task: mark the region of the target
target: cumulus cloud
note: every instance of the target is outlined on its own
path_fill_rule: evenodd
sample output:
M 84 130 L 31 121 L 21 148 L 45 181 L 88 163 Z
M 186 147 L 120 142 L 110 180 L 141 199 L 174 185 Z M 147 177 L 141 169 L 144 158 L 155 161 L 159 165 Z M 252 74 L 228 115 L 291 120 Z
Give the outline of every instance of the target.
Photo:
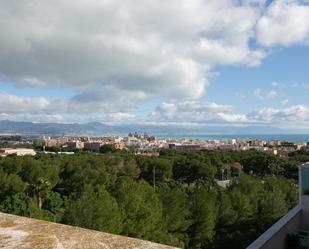
M 9 94 L 4 92 L 0 92 L 0 119 L 23 120 L 30 120 L 38 122 L 43 121 L 52 121 L 56 122 L 68 120 L 73 122 L 80 121 L 84 122 L 86 116 L 86 119 L 92 121 L 97 120 L 104 121 L 109 120 L 113 121 L 128 120 L 134 116 L 133 114 L 129 113 L 134 107 L 132 100 L 143 99 L 144 95 L 141 93 L 127 93 L 127 98 L 122 98 L 120 97 L 123 92 L 113 91 L 109 89 L 104 92 L 99 92 L 97 96 L 94 92 L 88 93 L 83 93 L 70 98 L 55 98 L 33 97 L 20 96 Z
M 258 88 L 254 90 L 254 96 L 259 99 L 261 100 L 265 100 L 273 98 L 277 96 L 278 95 L 276 91 L 263 92 L 260 88 Z
M 16 96 L 0 93 L 0 118 L 21 119 L 49 120 L 53 118 L 57 121 L 65 120 L 84 121 L 87 115 L 87 120 L 136 120 L 134 113 L 137 103 L 154 97 L 166 102 L 157 107 L 153 113 L 147 117 L 151 120 L 167 120 L 203 122 L 217 121 L 222 122 L 249 122 L 248 115 L 233 113 L 231 106 L 205 102 L 197 100 L 205 94 L 205 90 L 218 65 L 231 65 L 258 66 L 270 52 L 272 46 L 281 45 L 287 46 L 297 43 L 308 43 L 308 5 L 302 1 L 290 0 L 276 0 L 268 6 L 266 0 L 190 0 L 167 0 L 159 3 L 155 1 L 133 0 L 122 1 L 118 0 L 69 0 L 65 1 L 13 0 L 0 2 L 0 82 L 24 86 L 44 87 L 65 86 L 79 94 L 69 98 L 51 98 Z M 274 91 L 265 92 L 256 88 L 255 96 L 260 99 L 270 99 L 278 94 Z M 272 87 L 280 87 L 279 83 L 274 83 Z
M 21 96 L 12 95 L 5 93 L 1 93 L 0 91 L 0 113 L 41 113 L 47 111 L 50 105 L 50 101 L 45 98 L 41 97 L 37 97 L 33 98 Z
M 43 123 L 50 122 L 63 122 L 65 121 L 65 117 L 63 115 L 57 114 L 52 114 L 36 113 L 38 114 L 24 113 L 26 114 L 18 113 L 13 114 L 7 113 L 0 113 L 0 120 L 22 121 L 37 122 Z
M 277 88 L 286 88 L 287 86 L 287 84 L 275 81 L 272 81 L 271 84 L 272 87 Z
M 196 52 L 200 55 L 202 60 L 206 61 L 213 65 L 220 64 L 227 65 L 244 64 L 250 66 L 258 66 L 263 58 L 268 54 L 262 49 L 253 51 L 249 48 L 247 44 L 247 39 L 241 44 L 230 44 L 225 41 L 211 40 L 203 37 L 197 45 Z
M 281 104 L 284 106 L 288 104 L 289 102 L 289 100 L 287 99 L 285 99 L 281 101 Z
M 222 105 L 214 103 L 203 102 L 199 101 L 184 101 L 186 102 L 168 103 L 163 103 L 157 106 L 155 111 L 149 115 L 149 120 L 161 121 L 168 122 L 177 122 L 184 123 L 189 121 L 193 123 L 195 122 L 199 123 L 212 122 L 222 122 L 222 117 L 220 116 L 225 113 L 229 113 L 234 108 L 229 105 Z
M 273 125 L 279 127 L 307 128 L 309 124 L 309 107 L 304 105 L 296 105 L 288 107 L 280 108 L 273 108 L 269 107 L 263 108 L 250 112 L 246 114 L 231 114 L 227 113 L 222 115 L 220 114 L 225 121 L 231 123 L 243 124 L 252 125 L 262 125 L 260 124 L 269 125 Z M 288 102 L 286 100 L 284 104 L 285 106 Z
M 187 123 L 189 119 L 190 123 L 209 124 L 229 124 L 256 125 L 260 124 L 275 125 L 285 127 L 291 125 L 295 127 L 306 127 L 309 123 L 309 107 L 302 105 L 292 106 L 280 109 L 272 108 L 268 107 L 249 112 L 245 114 L 235 113 L 232 106 L 228 105 L 223 105 L 212 103 L 193 101 L 186 101 L 188 102 L 174 103 L 163 103 L 157 107 L 155 111 L 149 116 L 149 120 L 170 123 L 168 122 L 175 123 L 175 122 L 182 123 Z
M 254 125 L 259 124 L 263 124 L 283 126 L 306 127 L 309 125 L 309 106 L 301 105 L 292 106 L 279 109 L 268 107 L 245 113 L 235 113 L 234 106 L 202 101 L 192 101 L 164 102 L 156 107 L 154 111 L 149 113 L 148 116 L 141 116 L 129 111 L 135 108 L 131 106 L 126 106 L 126 101 L 119 103 L 117 107 L 113 109 L 108 103 L 112 101 L 101 102 L 102 95 L 97 96 L 80 94 L 70 99 L 59 98 L 57 99 L 50 99 L 39 97 L 29 97 L 12 95 L 5 93 L 0 93 L 0 120 L 7 119 L 18 121 L 53 122 L 78 122 L 82 123 L 87 122 L 98 121 L 106 123 L 139 123 L 158 124 L 162 123 L 166 124 L 171 123 L 190 125 L 199 124 L 211 124 L 215 125 L 230 124 Z M 144 98 L 143 94 L 136 93 L 135 96 L 132 92 L 131 98 Z M 101 103 L 98 108 L 94 108 L 90 111 L 92 105 L 96 105 Z M 286 106 L 289 101 L 283 100 L 282 105 Z
M 146 94 L 141 91 L 125 91 L 111 86 L 107 86 L 95 91 L 85 91 L 81 93 L 74 96 L 67 101 L 67 109 L 69 112 L 80 113 L 91 113 L 103 111 L 106 113 L 125 112 L 130 112 L 136 107 L 135 104 L 137 101 L 146 100 Z
M 302 1 L 290 0 L 275 0 L 267 9 L 264 15 L 258 21 L 256 30 L 257 34 L 257 40 L 261 45 L 269 47 L 273 46 L 278 45 L 288 46 L 297 43 L 304 43 L 308 44 L 309 40 L 309 6 Z
M 243 99 L 247 98 L 247 95 L 243 93 L 239 92 L 236 92 L 235 95 L 237 98 Z
M 246 116 L 247 115 L 239 114 L 222 113 L 218 113 L 218 114 L 224 121 L 234 123 L 245 123 L 249 121 Z
M 247 1 L 215 0 L 205 1 L 167 0 L 159 4 L 155 1 L 131 0 L 127 1 L 113 0 L 100 1 L 94 0 L 43 1 L 35 0 L 23 0 L 19 1 L 2 1 L 0 11 L 1 20 L 0 25 L 0 80 L 20 85 L 48 86 L 53 85 L 68 85 L 81 91 L 95 88 L 99 85 L 98 91 L 109 85 L 128 92 L 138 90 L 145 94 L 158 95 L 169 98 L 185 98 L 194 99 L 202 96 L 207 85 L 213 66 L 221 64 L 240 64 L 252 66 L 257 65 L 266 54 L 263 49 L 254 49 L 249 46 L 249 40 L 254 37 L 254 30 L 256 22 L 260 16 L 264 1 Z
M 129 93 L 116 91 L 111 89 L 107 89 L 99 93 L 90 92 L 82 93 L 70 98 L 56 98 L 34 97 L 30 97 L 14 95 L 2 92 L 0 92 L 0 113 L 15 114 L 49 114 L 56 115 L 57 113 L 64 114 L 90 114 L 103 112 L 107 114 L 114 113 L 123 113 L 131 111 L 134 109 L 133 101 L 144 99 L 144 94 L 139 92 L 134 93 L 132 92 Z M 121 98 L 122 93 L 127 98 Z
M 264 108 L 247 114 L 248 119 L 252 120 L 253 121 L 271 123 L 282 123 L 286 122 L 289 123 L 293 122 L 296 126 L 298 122 L 308 122 L 309 120 L 309 111 L 308 107 L 301 105 L 296 105 L 298 106 L 294 106 L 286 108 L 281 109 L 269 108 Z

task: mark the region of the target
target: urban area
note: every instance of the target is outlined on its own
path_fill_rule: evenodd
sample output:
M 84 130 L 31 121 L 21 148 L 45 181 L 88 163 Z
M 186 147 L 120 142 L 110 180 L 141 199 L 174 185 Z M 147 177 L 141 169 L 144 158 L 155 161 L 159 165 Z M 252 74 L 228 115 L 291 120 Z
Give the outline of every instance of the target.
M 180 152 L 186 152 L 204 150 L 241 150 L 243 151 L 253 149 L 280 156 L 288 156 L 289 153 L 301 150 L 309 151 L 309 142 L 294 143 L 289 141 L 252 139 L 248 138 L 216 139 L 212 140 L 207 140 L 184 138 L 177 139 L 165 138 L 157 138 L 147 133 L 140 134 L 136 132 L 131 132 L 127 136 L 85 137 L 87 136 L 75 137 L 70 136 L 52 137 L 47 136 L 39 137 L 24 137 L 16 135 L 0 135 L 0 155 L 4 156 L 12 154 L 21 155 L 34 155 L 38 152 L 48 153 L 69 154 L 73 154 L 79 151 L 93 152 L 100 153 L 107 145 L 113 149 L 118 150 L 133 150 L 136 155 L 145 155 L 154 156 L 159 155 L 159 151 L 163 149 L 171 149 Z M 12 147 L 4 147 L 9 144 Z

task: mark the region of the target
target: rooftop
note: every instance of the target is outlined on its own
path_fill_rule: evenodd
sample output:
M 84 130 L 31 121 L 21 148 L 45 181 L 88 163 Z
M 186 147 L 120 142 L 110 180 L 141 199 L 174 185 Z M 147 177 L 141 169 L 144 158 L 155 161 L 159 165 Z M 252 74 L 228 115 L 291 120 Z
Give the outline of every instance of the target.
M 173 247 L 158 244 L 147 241 L 116 235 L 65 225 L 39 220 L 13 215 L 2 213 L 0 211 L 0 248 L 13 249 L 13 248 L 34 249 L 85 249 L 121 249 L 172 249 Z

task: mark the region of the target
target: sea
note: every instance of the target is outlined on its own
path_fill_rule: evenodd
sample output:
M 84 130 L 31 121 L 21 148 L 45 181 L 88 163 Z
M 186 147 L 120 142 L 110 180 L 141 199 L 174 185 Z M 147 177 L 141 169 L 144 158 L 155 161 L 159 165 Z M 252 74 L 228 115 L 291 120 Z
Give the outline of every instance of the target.
M 309 134 L 246 134 L 240 134 L 218 135 L 195 135 L 197 134 L 192 135 L 188 134 L 184 135 L 185 134 L 181 134 L 171 135 L 167 134 L 165 135 L 157 135 L 157 138 L 164 138 L 177 139 L 186 138 L 190 139 L 209 140 L 214 140 L 239 139 L 257 139 L 265 141 L 272 140 L 276 140 L 292 142 L 294 143 L 309 142 Z

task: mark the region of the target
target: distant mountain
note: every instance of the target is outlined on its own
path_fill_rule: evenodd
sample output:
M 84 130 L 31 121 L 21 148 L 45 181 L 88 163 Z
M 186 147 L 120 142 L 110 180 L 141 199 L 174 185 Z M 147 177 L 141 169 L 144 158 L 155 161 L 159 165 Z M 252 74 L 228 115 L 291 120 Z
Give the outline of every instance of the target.
M 6 120 L 0 122 L 0 134 L 9 134 L 32 135 L 54 135 L 52 136 L 61 135 L 98 135 L 110 133 L 116 133 L 119 131 L 114 129 L 114 127 L 110 126 L 97 122 L 81 124 L 77 123 L 68 124 L 58 123 L 44 123 L 22 122 L 18 122 Z
M 223 135 L 234 134 L 244 135 L 257 134 L 301 134 L 308 133 L 308 130 L 290 130 L 269 126 L 246 126 L 242 127 L 236 126 L 209 126 L 205 125 L 193 126 L 163 125 L 144 125 L 140 124 L 120 125 L 109 125 L 98 122 L 94 122 L 81 124 L 77 123 L 66 124 L 62 123 L 43 123 L 23 122 L 19 122 L 4 120 L 0 122 L 0 134 L 12 134 L 40 136 L 47 135 L 51 136 L 70 135 L 100 136 L 101 135 L 123 135 L 128 133 L 137 131 L 138 133 L 147 132 L 156 135 L 166 136 L 181 135 L 202 135 L 208 134 L 212 135 L 217 134 Z

